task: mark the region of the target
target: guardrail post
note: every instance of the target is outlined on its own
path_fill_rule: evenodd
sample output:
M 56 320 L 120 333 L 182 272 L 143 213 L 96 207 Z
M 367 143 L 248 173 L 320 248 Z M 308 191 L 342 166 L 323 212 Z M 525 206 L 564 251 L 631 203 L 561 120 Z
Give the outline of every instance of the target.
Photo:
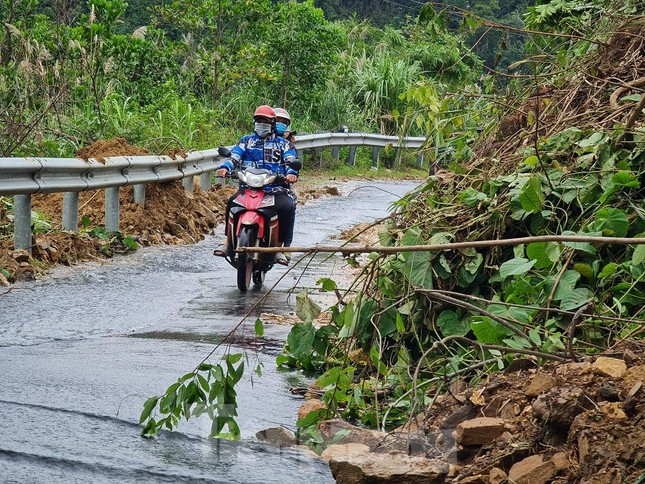
M 210 172 L 206 172 L 201 174 L 200 173 L 199 181 L 199 185 L 202 190 L 207 191 L 211 188 L 211 174 Z
M 355 159 L 357 147 L 355 146 L 350 146 L 349 149 L 348 165 L 355 166 Z
M 379 161 L 380 151 L 380 147 L 373 147 L 372 150 L 372 166 L 374 167 L 378 167 Z
M 105 189 L 105 227 L 108 232 L 115 232 L 119 230 L 119 187 L 111 187 Z
M 226 180 L 228 180 L 224 177 L 216 176 L 216 181 L 217 185 L 221 187 L 226 186 Z
M 424 156 L 423 154 L 418 154 L 417 157 L 417 161 L 418 167 L 419 169 L 423 168 Z
M 297 150 L 297 158 L 302 162 L 304 162 L 304 150 Z
M 145 184 L 138 184 L 133 186 L 133 199 L 134 203 L 139 205 L 143 207 L 145 206 L 145 200 L 146 188 Z
M 65 192 L 63 198 L 62 225 L 63 230 L 72 231 L 76 232 L 78 229 L 78 216 L 79 192 Z
M 340 148 L 339 146 L 332 146 L 332 160 L 337 162 L 339 160 Z
M 182 184 L 186 193 L 192 193 L 194 190 L 194 183 L 193 176 L 187 176 L 182 179 Z
M 14 209 L 14 249 L 25 249 L 31 254 L 32 237 L 31 226 L 31 195 L 27 194 L 28 195 L 14 195 L 13 199 Z

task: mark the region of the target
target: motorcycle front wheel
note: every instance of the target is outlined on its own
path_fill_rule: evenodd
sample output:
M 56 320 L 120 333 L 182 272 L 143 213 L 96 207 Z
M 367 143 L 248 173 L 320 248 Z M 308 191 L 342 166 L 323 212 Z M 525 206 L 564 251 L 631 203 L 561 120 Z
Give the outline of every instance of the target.
M 256 270 L 253 274 L 253 282 L 257 288 L 261 287 L 264 283 L 266 272 L 260 270 Z
M 241 292 L 245 292 L 250 288 L 253 275 L 253 253 L 239 253 L 237 259 L 237 284 L 238 288 Z M 254 227 L 246 226 L 242 228 L 238 241 L 238 247 L 252 247 L 256 245 L 256 232 Z

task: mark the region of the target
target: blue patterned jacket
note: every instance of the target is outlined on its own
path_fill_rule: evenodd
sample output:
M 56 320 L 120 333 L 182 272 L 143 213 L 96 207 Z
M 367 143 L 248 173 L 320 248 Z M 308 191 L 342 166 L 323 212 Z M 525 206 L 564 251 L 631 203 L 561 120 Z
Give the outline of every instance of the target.
M 226 168 L 230 171 L 236 168 L 249 166 L 271 170 L 272 172 L 285 175 L 292 174 L 297 176 L 299 172 L 286 166 L 286 164 L 296 159 L 297 155 L 294 145 L 289 141 L 279 136 L 273 135 L 263 139 L 255 133 L 243 136 L 238 143 L 231 150 L 231 159 L 224 162 L 219 168 Z M 279 185 L 271 185 L 264 187 L 265 191 L 270 191 Z

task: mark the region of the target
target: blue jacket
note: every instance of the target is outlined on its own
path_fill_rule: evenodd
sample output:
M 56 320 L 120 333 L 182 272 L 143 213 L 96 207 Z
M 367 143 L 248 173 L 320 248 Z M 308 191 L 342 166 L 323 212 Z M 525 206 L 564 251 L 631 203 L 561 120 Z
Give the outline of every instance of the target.
M 231 159 L 221 164 L 219 168 L 226 168 L 230 171 L 236 168 L 249 166 L 271 170 L 272 172 L 285 175 L 292 174 L 297 176 L 299 172 L 286 166 L 286 164 L 296 159 L 297 155 L 294 145 L 290 141 L 278 136 L 272 135 L 264 139 L 255 134 L 246 135 L 241 138 L 237 145 L 232 148 L 231 153 Z M 264 189 L 268 191 L 278 186 L 276 185 L 265 186 Z

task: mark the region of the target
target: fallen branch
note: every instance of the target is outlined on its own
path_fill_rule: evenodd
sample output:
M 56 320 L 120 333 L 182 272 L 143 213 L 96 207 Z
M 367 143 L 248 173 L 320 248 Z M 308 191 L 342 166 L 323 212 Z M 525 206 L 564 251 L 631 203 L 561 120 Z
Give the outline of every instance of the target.
M 390 247 L 362 245 L 352 246 L 321 246 L 299 247 L 239 247 L 235 252 L 242 253 L 274 253 L 278 252 L 289 253 L 333 253 L 352 254 L 377 252 L 383 254 L 389 254 L 407 252 L 435 251 L 485 247 L 512 246 L 540 242 L 581 242 L 620 245 L 638 245 L 645 244 L 645 238 L 628 238 L 583 236 L 573 235 L 569 236 L 561 235 L 542 236 L 459 242 L 440 244 L 418 245 Z

